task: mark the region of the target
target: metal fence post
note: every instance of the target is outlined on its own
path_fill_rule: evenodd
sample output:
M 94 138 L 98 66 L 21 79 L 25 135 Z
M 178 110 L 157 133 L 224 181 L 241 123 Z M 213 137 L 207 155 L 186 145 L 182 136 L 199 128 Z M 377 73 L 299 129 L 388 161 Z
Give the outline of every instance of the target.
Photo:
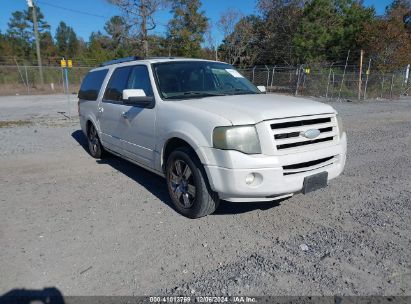
M 328 95 L 329 87 L 331 77 L 332 65 L 335 63 L 332 63 L 329 70 L 327 85 L 326 92 L 326 97 L 325 95 L 326 100 L 328 99 Z
M 66 68 L 63 68 L 64 72 L 65 80 L 66 93 L 67 97 L 68 113 L 68 118 L 71 119 L 70 99 L 69 86 L 68 71 L 68 67 L 64 67 Z
M 254 85 L 255 71 L 256 65 L 255 67 L 254 65 L 252 72 L 252 82 Z
M 392 99 L 392 94 L 394 82 L 394 78 L 395 74 L 393 73 L 391 81 L 390 90 L 390 99 Z
M 300 81 L 300 71 L 303 65 L 302 64 L 299 68 L 298 66 L 296 73 L 297 77 L 297 81 L 295 93 L 295 96 L 299 95 L 298 94 L 299 85 Z
M 29 83 L 28 76 L 27 67 L 25 64 L 24 69 L 25 67 L 25 73 L 27 88 L 27 93 L 29 96 L 30 92 Z
M 338 98 L 338 101 L 340 101 L 341 92 L 344 81 L 346 70 L 349 58 L 350 52 L 350 51 L 349 49 L 347 56 L 344 68 L 343 76 L 341 82 Z
M 274 77 L 276 66 L 273 67 L 273 68 L 271 80 L 270 91 L 270 93 L 273 88 L 273 83 Z
M 267 77 L 266 86 L 266 90 L 267 92 L 268 84 L 269 84 L 270 72 L 269 68 L 268 68 L 266 64 L 265 66 L 267 70 Z
M 383 94 L 384 86 L 385 78 L 383 73 L 383 76 L 381 88 L 381 98 L 383 98 Z
M 367 71 L 366 72 L 366 79 L 364 91 L 364 100 L 366 100 L 367 89 L 369 76 L 370 72 L 371 58 L 370 58 Z

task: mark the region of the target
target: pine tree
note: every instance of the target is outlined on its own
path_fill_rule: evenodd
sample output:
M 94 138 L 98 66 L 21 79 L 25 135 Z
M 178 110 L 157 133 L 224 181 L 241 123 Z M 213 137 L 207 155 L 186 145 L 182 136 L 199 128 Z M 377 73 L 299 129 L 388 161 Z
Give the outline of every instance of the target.
M 77 55 L 77 53 L 79 45 L 77 37 L 72 27 L 66 25 L 64 22 L 60 22 L 60 23 L 56 31 L 56 35 L 55 36 L 57 49 L 60 56 L 64 56 L 66 58 L 71 58 Z
M 17 11 L 13 12 L 11 17 L 8 23 L 8 28 L 6 33 L 6 37 L 12 49 L 15 56 L 20 57 L 29 58 L 33 56 L 35 52 L 34 47 L 34 43 L 35 37 L 33 28 L 32 11 L 33 7 L 23 11 Z M 50 27 L 44 19 L 44 16 L 41 11 L 39 7 L 36 7 L 38 26 L 40 36 L 49 31 Z
M 204 40 L 204 35 L 208 26 L 208 20 L 205 16 L 205 11 L 199 11 L 202 3 L 198 0 L 173 0 L 172 7 L 173 18 L 169 21 L 168 38 L 170 45 L 170 54 L 174 56 L 195 57 L 202 57 L 202 50 L 201 45 Z

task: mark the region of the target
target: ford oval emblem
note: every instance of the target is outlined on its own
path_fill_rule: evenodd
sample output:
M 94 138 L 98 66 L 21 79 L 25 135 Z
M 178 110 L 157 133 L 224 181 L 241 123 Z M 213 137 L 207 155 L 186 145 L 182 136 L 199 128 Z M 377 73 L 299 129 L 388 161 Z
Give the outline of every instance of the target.
M 319 136 L 321 132 L 319 131 L 321 130 L 315 129 L 309 129 L 309 130 L 301 132 L 300 135 L 308 139 L 313 139 Z

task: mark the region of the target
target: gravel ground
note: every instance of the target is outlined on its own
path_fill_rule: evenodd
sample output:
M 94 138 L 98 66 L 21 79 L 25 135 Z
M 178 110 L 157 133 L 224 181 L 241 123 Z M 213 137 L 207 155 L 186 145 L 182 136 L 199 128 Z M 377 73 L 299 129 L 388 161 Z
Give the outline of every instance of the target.
M 164 181 L 155 175 L 113 156 L 101 161 L 93 160 L 85 150 L 85 139 L 80 130 L 77 117 L 67 120 L 67 102 L 65 96 L 13 96 L 0 99 L 0 295 L 16 288 L 37 289 L 56 287 L 65 295 L 153 295 L 157 294 L 194 295 L 411 295 L 411 100 L 383 101 L 360 103 L 331 103 L 342 115 L 349 141 L 346 171 L 327 188 L 307 195 L 298 195 L 286 200 L 264 203 L 222 203 L 216 214 L 196 220 L 189 220 L 176 213 L 170 204 Z M 72 96 L 71 114 L 76 113 L 76 105 Z

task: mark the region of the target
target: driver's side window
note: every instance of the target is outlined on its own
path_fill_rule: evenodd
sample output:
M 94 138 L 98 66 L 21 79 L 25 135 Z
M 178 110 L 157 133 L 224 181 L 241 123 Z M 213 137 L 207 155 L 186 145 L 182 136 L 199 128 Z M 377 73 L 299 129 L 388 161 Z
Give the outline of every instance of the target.
M 127 85 L 130 73 L 132 67 L 126 66 L 127 67 L 116 68 L 112 74 L 109 82 L 106 88 L 104 96 L 102 101 L 115 102 L 122 102 L 123 96 L 123 90 L 127 88 Z
M 144 91 L 146 96 L 148 97 L 152 97 L 153 96 L 153 92 L 147 67 L 144 65 L 136 65 L 138 66 L 133 66 L 132 69 L 128 82 L 127 89 L 140 89 Z
M 137 65 L 135 66 L 129 66 L 116 68 L 112 74 L 109 82 L 106 88 L 103 100 L 107 102 L 117 102 L 121 103 L 123 99 L 123 89 L 141 89 L 145 92 L 146 96 L 151 97 L 153 96 L 153 92 L 149 76 L 147 67 L 144 65 Z

